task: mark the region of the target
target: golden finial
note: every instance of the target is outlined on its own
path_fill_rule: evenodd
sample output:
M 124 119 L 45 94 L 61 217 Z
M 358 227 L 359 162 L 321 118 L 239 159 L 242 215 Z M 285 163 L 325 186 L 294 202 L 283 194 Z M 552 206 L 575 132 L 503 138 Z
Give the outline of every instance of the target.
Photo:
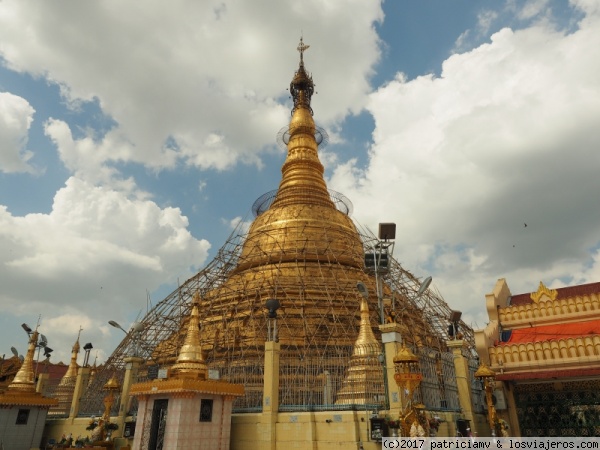
M 300 42 L 297 48 L 300 54 L 300 59 L 302 65 L 303 63 L 303 54 L 310 46 L 303 43 L 303 37 L 301 37 L 300 40 Z
M 297 109 L 302 108 L 307 109 L 312 116 L 312 110 L 310 106 L 311 98 L 314 92 L 314 86 L 311 76 L 305 71 L 303 60 L 303 54 L 310 46 L 304 44 L 301 36 L 300 43 L 297 48 L 300 54 L 300 61 L 299 68 L 296 72 L 294 77 L 290 85 L 290 92 L 292 96 L 294 104 L 294 107 L 292 111 L 292 116 Z

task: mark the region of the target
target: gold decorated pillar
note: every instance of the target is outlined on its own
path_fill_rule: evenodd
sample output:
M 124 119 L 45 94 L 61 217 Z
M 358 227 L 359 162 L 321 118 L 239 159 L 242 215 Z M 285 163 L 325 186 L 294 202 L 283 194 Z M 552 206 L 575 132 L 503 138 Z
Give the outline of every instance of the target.
M 460 407 L 465 419 L 470 421 L 470 425 L 473 433 L 479 432 L 476 428 L 477 425 L 474 419 L 473 410 L 473 402 L 470 383 L 468 362 L 462 353 L 462 350 L 466 344 L 464 340 L 460 339 L 447 341 L 448 347 L 452 350 L 455 373 Z
M 401 333 L 401 324 L 395 323 L 384 324 L 379 326 L 381 333 L 384 350 L 385 360 L 384 375 L 388 393 L 388 399 L 391 417 L 398 417 L 403 407 L 401 394 L 398 386 L 395 382 L 394 377 L 395 373 L 394 358 L 402 342 Z
M 105 385 L 103 389 L 108 392 L 107 396 L 105 397 L 103 402 L 105 407 L 105 410 L 101 420 L 100 426 L 105 427 L 101 431 L 100 437 L 103 439 L 105 435 L 105 429 L 109 436 L 112 434 L 112 430 L 106 430 L 110 423 L 111 414 L 111 410 L 115 399 L 114 394 L 120 390 L 119 384 L 114 374 Z

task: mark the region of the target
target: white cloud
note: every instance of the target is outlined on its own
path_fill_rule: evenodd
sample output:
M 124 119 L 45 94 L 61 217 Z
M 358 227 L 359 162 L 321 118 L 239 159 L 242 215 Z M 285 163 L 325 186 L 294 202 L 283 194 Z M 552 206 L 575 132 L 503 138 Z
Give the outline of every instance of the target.
M 0 172 L 10 173 L 13 172 L 33 172 L 33 168 L 27 163 L 33 155 L 32 151 L 27 150 L 28 137 L 28 133 L 35 111 L 25 99 L 7 92 L 0 92 Z
M 145 301 L 145 289 L 153 290 L 163 283 L 173 282 L 180 276 L 186 276 L 205 262 L 210 245 L 204 240 L 196 240 L 188 231 L 188 221 L 178 208 L 160 208 L 154 202 L 131 199 L 117 191 L 91 185 L 73 176 L 55 196 L 52 211 L 48 214 L 31 214 L 21 217 L 12 216 L 3 206 L 0 210 L 0 275 L 0 307 L 4 314 L 11 314 L 24 317 L 34 311 L 41 313 L 46 322 L 73 317 L 70 328 L 81 325 L 90 331 L 108 320 L 121 317 Z M 97 333 L 99 350 L 108 348 L 102 345 L 102 335 Z
M 494 22 L 498 17 L 498 12 L 490 10 L 486 10 L 478 14 L 478 30 L 480 34 L 487 34 L 491 28 L 491 27 Z
M 530 0 L 526 1 L 522 8 L 518 11 L 518 17 L 522 20 L 527 20 L 535 17 L 540 15 L 544 15 L 548 8 L 549 0 Z
M 497 278 L 506 277 L 514 293 L 535 290 L 540 280 L 581 282 L 598 280 L 597 248 L 600 240 L 596 229 L 600 218 L 598 203 L 600 160 L 598 156 L 600 101 L 600 18 L 590 12 L 571 35 L 540 24 L 517 32 L 506 28 L 493 35 L 490 43 L 446 59 L 440 78 L 426 75 L 407 82 L 402 75 L 373 94 L 368 108 L 377 122 L 365 180 L 352 161 L 338 168 L 330 184 L 353 199 L 357 220 L 375 230 L 377 222 L 395 221 L 398 225 L 396 253 L 405 266 L 423 276 L 433 274 L 435 283 L 449 303 L 483 326 L 484 294 L 491 291 Z
M 173 167 L 179 157 L 188 164 L 204 168 L 225 169 L 239 162 L 260 165 L 259 152 L 274 139 L 274 131 L 287 123 L 290 109 L 277 101 L 284 97 L 298 60 L 295 47 L 302 32 L 307 44 L 314 44 L 306 55 L 307 68 L 319 73 L 319 94 L 315 98 L 320 120 L 329 123 L 343 118 L 347 112 L 361 110 L 369 89 L 368 79 L 379 57 L 378 38 L 372 24 L 382 19 L 381 3 L 375 0 L 331 1 L 325 8 L 321 2 L 292 2 L 217 0 L 192 3 L 180 1 L 139 5 L 112 0 L 88 5 L 60 1 L 52 4 L 6 1 L 0 3 L 0 54 L 11 69 L 44 77 L 59 85 L 66 99 L 75 104 L 96 99 L 104 112 L 118 124 L 103 140 L 92 145 L 89 137 L 75 144 L 76 151 L 62 151 L 71 169 L 77 171 L 88 163 L 86 148 L 100 150 L 92 159 L 95 165 L 118 160 L 138 162 L 153 168 Z M 60 133 L 66 139 L 66 129 Z M 331 34 L 330 29 L 342 30 Z

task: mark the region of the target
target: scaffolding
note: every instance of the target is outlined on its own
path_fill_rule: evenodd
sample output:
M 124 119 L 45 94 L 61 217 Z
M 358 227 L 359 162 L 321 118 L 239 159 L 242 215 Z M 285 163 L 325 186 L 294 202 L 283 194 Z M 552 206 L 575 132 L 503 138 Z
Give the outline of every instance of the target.
M 267 312 L 261 299 L 256 300 L 257 290 L 270 292 L 273 296 L 291 298 L 292 294 L 300 301 L 281 307 L 278 332 L 284 335 L 300 321 L 309 329 L 301 341 L 282 346 L 280 410 L 309 409 L 340 409 L 334 402 L 335 394 L 341 385 L 358 331 L 359 304 L 356 300 L 356 273 L 333 260 L 322 264 L 309 264 L 303 259 L 297 260 L 291 272 L 289 263 L 272 263 L 268 270 L 274 273 L 255 282 L 269 285 L 240 286 L 228 284 L 240 263 L 241 250 L 247 236 L 246 221 L 241 221 L 211 262 L 201 271 L 187 280 L 150 310 L 142 320 L 143 331 L 128 333 L 92 380 L 81 401 L 80 415 L 95 415 L 103 410 L 103 386 L 114 373 L 122 383 L 126 357 L 136 355 L 145 361 L 139 373 L 138 381 L 157 377 L 161 369 L 169 367 L 175 360 L 183 341 L 183 335 L 194 293 L 205 299 L 200 312 L 201 332 L 210 376 L 245 385 L 246 395 L 236 400 L 234 407 L 237 412 L 256 411 L 262 408 L 264 343 L 267 339 Z M 447 352 L 445 342 L 452 338 L 448 333 L 449 318 L 453 310 L 432 287 L 418 296 L 422 281 L 405 269 L 390 254 L 389 269 L 382 277 L 382 296 L 393 314 L 385 320 L 393 320 L 401 326 L 403 339 L 415 349 L 425 348 L 442 355 Z M 473 331 L 461 321 L 460 327 L 467 345 L 464 351 L 467 358 L 476 358 Z M 367 254 L 379 240 L 366 228 L 360 228 L 359 234 Z M 369 298 L 375 335 L 380 336 L 376 325 L 381 321 L 377 295 Z M 317 309 L 303 300 L 308 296 L 318 296 L 321 307 Z M 373 386 L 374 403 L 381 403 L 381 386 Z M 313 278 L 309 283 L 304 278 L 308 264 Z M 138 407 L 135 399 L 131 404 L 132 413 Z M 282 275 L 284 264 L 287 268 L 286 277 Z M 448 399 L 445 404 L 453 404 L 454 400 Z M 233 322 L 228 324 L 228 314 Z M 114 414 L 118 406 L 115 401 Z

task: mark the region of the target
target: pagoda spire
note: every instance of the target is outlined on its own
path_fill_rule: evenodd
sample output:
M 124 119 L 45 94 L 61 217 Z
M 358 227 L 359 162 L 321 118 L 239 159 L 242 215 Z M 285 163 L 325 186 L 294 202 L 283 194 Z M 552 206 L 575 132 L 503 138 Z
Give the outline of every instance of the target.
M 195 378 L 203 380 L 207 378 L 207 367 L 203 357 L 200 341 L 199 324 L 199 313 L 198 309 L 199 295 L 197 292 L 194 296 L 193 305 L 184 342 L 176 362 L 172 367 L 171 371 L 176 378 Z
M 366 393 L 376 388 L 382 396 L 384 393 L 382 366 L 378 358 L 381 353 L 381 345 L 376 339 L 372 330 L 369 318 L 369 309 L 366 299 L 361 298 L 360 310 L 361 318 L 359 333 L 353 348 L 353 352 L 342 387 L 338 393 L 336 404 L 367 404 L 372 400 L 365 397 Z
M 362 244 L 355 227 L 348 215 L 338 210 L 327 187 L 324 176 L 324 167 L 319 159 L 318 148 L 323 141 L 325 132 L 317 128 L 312 115 L 311 98 L 314 92 L 314 82 L 305 68 L 303 56 L 308 47 L 301 38 L 298 48 L 300 55 L 299 65 L 290 84 L 290 90 L 293 100 L 292 115 L 288 126 L 280 132 L 281 141 L 287 146 L 287 155 L 281 169 L 282 177 L 273 201 L 267 209 L 257 217 L 251 226 L 235 272 L 240 273 L 251 267 L 263 266 L 275 262 L 295 262 L 300 257 L 308 261 L 330 261 L 334 258 L 338 263 L 362 269 L 364 264 Z M 306 244 L 309 240 L 314 246 L 313 251 L 307 251 Z
M 80 350 L 80 345 L 79 341 L 82 328 L 80 327 L 76 341 L 72 347 L 72 351 L 70 363 L 68 368 L 66 372 L 61 380 L 61 384 L 67 381 L 76 377 L 78 370 L 77 360 L 78 354 Z
M 23 363 L 6 391 L 0 393 L 0 408 L 17 406 L 18 407 L 23 405 L 32 406 L 39 406 L 45 408 L 49 408 L 58 404 L 58 399 L 45 397 L 40 393 L 36 391 L 34 368 L 33 363 L 35 350 L 38 344 L 38 335 L 37 326 L 35 331 L 31 333 L 29 341 L 27 353 L 24 359 Z
M 292 96 L 294 104 L 294 107 L 292 111 L 292 116 L 298 108 L 305 108 L 309 110 L 312 116 L 312 109 L 310 106 L 311 98 L 314 92 L 314 84 L 311 76 L 306 71 L 304 66 L 303 53 L 311 46 L 303 44 L 303 38 L 301 38 L 297 49 L 300 54 L 300 58 L 299 67 L 290 85 L 290 92 Z
M 367 302 L 365 298 L 361 298 L 360 312 L 361 316 L 360 330 L 359 331 L 358 337 L 354 346 L 353 355 L 371 355 L 375 349 L 379 353 L 379 342 L 376 338 L 372 330 L 370 320 L 370 314 Z
M 35 381 L 33 365 L 34 354 L 37 346 L 38 338 L 39 334 L 36 327 L 36 330 L 31 334 L 26 355 L 24 359 L 23 363 L 9 386 L 9 390 L 31 392 L 35 392 Z
M 318 157 L 318 143 L 316 137 L 316 129 L 311 106 L 311 99 L 314 92 L 314 84 L 312 78 L 304 68 L 303 53 L 310 47 L 304 44 L 302 38 L 297 48 L 300 53 L 299 67 L 290 84 L 290 91 L 293 101 L 292 117 L 289 124 L 289 131 L 287 144 L 288 154 L 282 168 L 282 178 L 277 196 L 271 207 L 305 204 L 325 206 L 336 209 L 331 199 L 324 178 L 324 168 Z

